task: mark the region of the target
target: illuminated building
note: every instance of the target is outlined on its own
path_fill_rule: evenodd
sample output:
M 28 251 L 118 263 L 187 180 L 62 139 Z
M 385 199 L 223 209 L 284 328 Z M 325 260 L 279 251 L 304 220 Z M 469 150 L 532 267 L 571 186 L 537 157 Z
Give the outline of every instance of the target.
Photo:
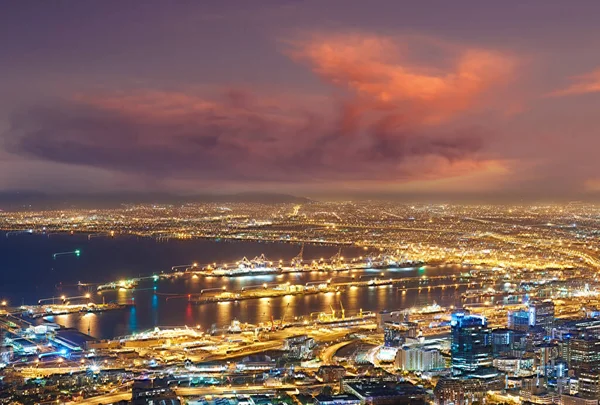
M 558 358 L 560 354 L 560 350 L 558 344 L 545 342 L 535 346 L 533 349 L 536 355 L 537 363 L 538 368 L 542 374 L 542 375 L 547 376 L 551 374 L 552 366 L 553 362 Z
M 435 349 L 413 346 L 404 346 L 398 350 L 396 357 L 396 366 L 402 370 L 407 371 L 429 371 L 443 369 L 445 366 L 445 362 L 440 352 Z
M 548 335 L 550 335 L 554 326 L 555 314 L 554 302 L 550 300 L 546 300 L 544 301 L 534 301 L 529 303 L 528 316 L 529 314 L 529 326 L 534 327 L 540 327 L 544 329 Z
M 596 405 L 598 404 L 598 400 L 583 398 L 581 396 L 577 395 L 572 395 L 562 394 L 560 400 L 561 405 Z
M 167 379 L 155 378 L 157 379 L 142 379 L 134 381 L 132 389 L 132 399 L 131 403 L 134 405 L 150 404 L 154 403 L 168 405 L 181 405 L 180 401 L 169 387 Z
M 325 366 L 320 366 L 317 373 L 317 377 L 322 381 L 326 383 L 335 382 L 339 382 L 346 374 L 346 370 L 343 366 L 329 365 L 323 365 Z
M 283 350 L 288 351 L 287 357 L 291 359 L 300 359 L 304 360 L 309 359 L 314 357 L 313 350 L 315 346 L 315 342 L 313 338 L 311 338 L 306 335 L 301 335 L 299 336 L 295 336 L 284 339 Z
M 413 339 L 417 337 L 417 332 L 418 324 L 411 322 L 384 322 L 384 345 L 388 347 L 398 347 L 402 346 L 406 342 L 409 337 Z
M 320 394 L 315 397 L 314 405 L 357 405 L 361 404 L 361 400 L 354 395 L 350 394 L 328 395 Z
M 508 313 L 508 328 L 519 331 L 527 331 L 529 327 L 529 313 L 526 311 L 513 311 Z
M 477 402 L 482 402 L 486 396 L 487 390 L 483 385 L 481 381 L 473 379 L 443 378 L 439 380 L 434 389 L 434 403 L 437 405 L 446 405 L 469 404 Z
M 596 369 L 583 369 L 578 371 L 578 381 L 579 385 L 578 394 L 583 398 L 598 400 L 600 399 L 600 370 Z
M 494 329 L 491 333 L 493 352 L 494 356 L 497 356 L 501 354 L 516 350 L 524 350 L 525 346 L 526 336 L 524 332 L 503 328 L 499 329 Z
M 578 376 L 580 370 L 587 370 L 600 368 L 600 339 L 594 338 L 586 337 L 584 338 L 571 339 L 569 342 L 569 351 L 570 367 L 574 370 L 576 375 Z
M 495 357 L 493 361 L 493 366 L 500 371 L 501 371 L 513 376 L 530 375 L 534 367 L 534 360 L 533 355 L 530 354 L 522 357 Z
M 492 351 L 491 332 L 484 317 L 475 315 L 468 315 L 462 312 L 452 314 L 451 327 L 451 332 L 452 340 L 451 345 L 452 369 L 455 374 L 462 374 L 474 371 L 481 367 L 487 367 L 492 365 L 493 358 Z

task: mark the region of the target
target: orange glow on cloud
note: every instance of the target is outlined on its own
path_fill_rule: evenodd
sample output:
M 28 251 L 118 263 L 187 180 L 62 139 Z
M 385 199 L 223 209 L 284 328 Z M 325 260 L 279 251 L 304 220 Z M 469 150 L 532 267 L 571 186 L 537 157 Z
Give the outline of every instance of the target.
M 70 148 L 69 153 L 46 144 L 33 132 L 19 145 L 21 153 L 59 162 L 85 164 L 159 176 L 166 174 L 185 182 L 200 176 L 204 182 L 230 181 L 253 184 L 291 184 L 312 189 L 359 186 L 368 189 L 392 189 L 430 192 L 488 189 L 500 183 L 512 171 L 510 162 L 487 155 L 485 149 L 487 133 L 472 124 L 465 124 L 460 118 L 479 108 L 492 107 L 485 98 L 490 91 L 514 77 L 516 58 L 492 50 L 450 46 L 432 39 L 424 44 L 443 56 L 435 58 L 436 63 L 417 62 L 406 41 L 381 36 L 352 34 L 314 37 L 292 43 L 290 54 L 295 60 L 307 63 L 316 75 L 342 90 L 325 103 L 320 96 L 287 96 L 234 88 L 202 93 L 147 90 L 78 94 L 69 104 L 47 116 L 40 124 Z M 85 157 L 92 152 L 103 156 L 94 160 Z M 119 150 L 107 146 L 111 143 L 119 143 Z M 70 119 L 81 114 L 85 119 Z
M 600 69 L 591 72 L 583 75 L 576 76 L 572 78 L 574 83 L 567 87 L 563 89 L 555 91 L 549 94 L 549 96 L 566 96 L 600 92 Z
M 291 54 L 295 59 L 306 61 L 318 75 L 336 85 L 353 91 L 363 104 L 368 103 L 374 109 L 403 109 L 411 114 L 421 116 L 421 122 L 437 122 L 451 117 L 472 107 L 484 92 L 512 77 L 516 63 L 514 58 L 494 51 L 481 49 L 463 49 L 454 56 L 455 61 L 450 68 L 433 70 L 423 68 L 409 59 L 400 49 L 401 42 L 394 42 L 393 38 L 370 35 L 351 34 L 344 36 L 316 36 L 312 40 L 294 42 Z M 440 45 L 435 45 L 437 51 L 448 52 Z

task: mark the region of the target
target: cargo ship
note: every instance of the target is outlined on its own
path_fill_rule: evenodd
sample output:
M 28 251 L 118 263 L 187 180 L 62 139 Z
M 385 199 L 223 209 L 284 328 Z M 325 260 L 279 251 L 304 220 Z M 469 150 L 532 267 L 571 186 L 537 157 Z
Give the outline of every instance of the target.
M 216 268 L 208 267 L 204 269 L 207 275 L 225 277 L 260 275 L 279 273 L 282 272 L 281 266 L 274 266 L 274 262 L 270 261 L 263 254 L 250 260 L 245 257 L 241 260 L 235 263 L 235 266 L 230 267 L 226 265 L 220 266 Z

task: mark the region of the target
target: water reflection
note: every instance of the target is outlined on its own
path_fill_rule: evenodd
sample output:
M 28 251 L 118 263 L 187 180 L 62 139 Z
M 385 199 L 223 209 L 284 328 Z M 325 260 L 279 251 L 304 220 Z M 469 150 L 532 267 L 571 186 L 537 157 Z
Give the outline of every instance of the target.
M 98 332 L 97 327 L 98 329 L 98 315 L 94 313 L 88 313 L 80 317 L 78 328 L 81 331 L 85 331 L 88 335 L 95 336 Z
M 204 277 L 193 278 L 188 276 L 175 279 L 162 279 L 155 283 L 148 281 L 147 285 L 142 281 L 136 290 L 108 291 L 103 296 L 106 302 L 135 303 L 135 307 L 127 310 L 102 313 L 89 320 L 78 314 L 57 318 L 57 322 L 66 326 L 75 327 L 86 334 L 89 327 L 91 335 L 102 338 L 125 334 L 158 326 L 200 325 L 203 329 L 208 329 L 214 324 L 220 327 L 229 325 L 233 319 L 254 324 L 276 322 L 280 322 L 282 315 L 287 320 L 304 317 L 316 317 L 319 312 L 331 313 L 332 309 L 339 315 L 343 306 L 347 317 L 356 314 L 360 311 L 378 311 L 384 309 L 397 309 L 431 304 L 435 301 L 441 305 L 460 304 L 460 293 L 466 290 L 465 286 L 441 288 L 422 283 L 418 289 L 419 284 L 363 287 L 347 286 L 339 293 L 327 293 L 241 301 L 237 302 L 205 304 L 200 305 L 189 301 L 188 295 L 198 294 L 202 289 L 220 290 L 224 285 L 229 291 L 244 287 L 261 285 L 265 283 L 278 285 L 288 282 L 295 284 L 304 284 L 333 278 L 336 283 L 361 279 L 366 280 L 381 276 L 381 271 L 362 271 L 346 272 L 334 275 L 318 272 L 234 278 Z M 443 268 L 429 267 L 425 271 L 414 269 L 384 271 L 385 277 L 409 277 L 417 281 L 424 273 L 428 276 L 455 274 L 460 268 L 447 267 Z
M 138 325 L 137 318 L 137 310 L 135 306 L 132 306 L 129 311 L 129 330 L 133 332 L 137 331 L 138 330 L 137 325 Z

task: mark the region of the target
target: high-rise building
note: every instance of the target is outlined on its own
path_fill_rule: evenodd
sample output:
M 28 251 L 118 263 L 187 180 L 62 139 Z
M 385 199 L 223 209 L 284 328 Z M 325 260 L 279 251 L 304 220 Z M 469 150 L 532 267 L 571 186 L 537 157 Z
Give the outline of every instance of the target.
M 578 381 L 579 385 L 578 395 L 582 397 L 582 398 L 598 400 L 600 399 L 600 371 L 596 369 L 583 369 L 579 371 Z
M 550 300 L 543 301 L 533 301 L 529 303 L 528 316 L 529 314 L 529 326 L 534 327 L 540 327 L 544 329 L 549 336 L 551 334 L 555 319 L 554 302 Z
M 470 315 L 462 313 L 453 313 L 451 322 L 452 336 L 451 348 L 452 362 L 452 369 L 455 374 L 461 374 L 474 371 L 481 367 L 488 367 L 492 365 L 493 360 L 491 336 L 491 332 L 484 317 L 476 315 Z
M 527 331 L 529 327 L 529 315 L 528 311 L 513 311 L 508 313 L 508 328 L 513 330 L 522 331 Z
M 523 350 L 525 349 L 526 335 L 524 332 L 501 328 L 492 330 L 492 343 L 494 356 L 514 351 Z
M 600 339 L 592 337 L 585 337 L 583 338 L 574 338 L 569 341 L 569 352 L 570 368 L 574 370 L 576 375 L 579 376 L 579 370 L 600 369 Z

